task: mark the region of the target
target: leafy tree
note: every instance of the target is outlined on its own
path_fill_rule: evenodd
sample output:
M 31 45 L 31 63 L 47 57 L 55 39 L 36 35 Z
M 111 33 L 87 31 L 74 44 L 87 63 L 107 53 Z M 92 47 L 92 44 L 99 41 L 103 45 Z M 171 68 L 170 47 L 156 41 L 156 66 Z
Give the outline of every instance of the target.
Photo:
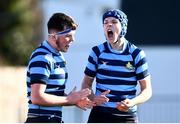
M 37 0 L 27 0 L 29 1 L 23 0 L 1 0 L 0 3 L 0 58 L 1 64 L 10 65 L 26 65 L 29 58 L 31 52 L 41 39 L 42 33 L 41 29 L 42 25 L 41 18 L 42 20 L 42 13 L 38 2 L 41 2 Z

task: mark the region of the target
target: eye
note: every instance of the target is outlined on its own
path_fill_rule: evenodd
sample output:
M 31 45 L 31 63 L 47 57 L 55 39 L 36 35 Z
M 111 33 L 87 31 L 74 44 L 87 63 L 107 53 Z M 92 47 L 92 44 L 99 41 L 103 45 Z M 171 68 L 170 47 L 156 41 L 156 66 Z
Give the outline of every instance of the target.
M 66 39 L 72 39 L 73 36 L 68 34 L 68 35 L 65 36 Z
M 72 36 L 68 34 L 64 36 L 67 37 L 67 38 Z
M 106 21 L 104 21 L 104 24 L 108 24 L 108 22 Z
M 117 20 L 113 20 L 112 23 L 115 24 L 119 22 Z

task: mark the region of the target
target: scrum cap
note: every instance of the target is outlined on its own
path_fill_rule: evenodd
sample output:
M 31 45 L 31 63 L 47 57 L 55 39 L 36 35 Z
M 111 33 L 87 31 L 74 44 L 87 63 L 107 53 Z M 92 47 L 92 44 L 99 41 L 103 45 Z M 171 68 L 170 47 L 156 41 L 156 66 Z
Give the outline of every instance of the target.
M 105 18 L 109 17 L 113 17 L 119 20 L 121 24 L 122 28 L 122 30 L 120 34 L 120 37 L 124 37 L 127 31 L 127 24 L 128 22 L 127 15 L 123 12 L 117 9 L 112 9 L 114 10 L 109 10 L 104 13 L 103 16 L 103 24 L 105 19 Z

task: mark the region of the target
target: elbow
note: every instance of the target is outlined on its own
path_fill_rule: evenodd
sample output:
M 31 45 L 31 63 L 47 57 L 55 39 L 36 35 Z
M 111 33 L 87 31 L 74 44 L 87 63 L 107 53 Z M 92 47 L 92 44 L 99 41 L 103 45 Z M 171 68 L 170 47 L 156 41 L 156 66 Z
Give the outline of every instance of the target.
M 148 93 L 147 98 L 148 101 L 152 96 L 152 91 L 151 89 Z
M 153 94 L 152 93 L 152 89 L 150 93 L 150 98 L 151 98 Z
M 31 98 L 31 100 L 32 104 L 41 105 L 42 104 L 41 100 L 42 102 L 41 98 L 42 99 L 40 95 L 33 95 L 32 93 Z
M 41 100 L 39 100 L 35 97 L 31 97 L 31 101 L 33 105 L 34 104 L 39 105 L 41 103 L 39 101 Z

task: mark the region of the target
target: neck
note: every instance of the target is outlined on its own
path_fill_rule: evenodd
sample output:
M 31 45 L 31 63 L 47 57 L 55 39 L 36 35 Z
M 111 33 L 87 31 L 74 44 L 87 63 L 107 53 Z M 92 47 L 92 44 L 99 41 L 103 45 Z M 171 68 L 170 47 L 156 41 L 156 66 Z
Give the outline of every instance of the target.
M 59 52 L 59 50 L 57 48 L 56 41 L 55 43 L 52 39 L 48 38 L 48 42 L 51 47 L 57 52 Z
M 115 42 L 111 44 L 112 48 L 115 50 L 121 51 L 123 49 L 124 41 L 125 40 L 122 36 L 122 38 L 120 38 Z

